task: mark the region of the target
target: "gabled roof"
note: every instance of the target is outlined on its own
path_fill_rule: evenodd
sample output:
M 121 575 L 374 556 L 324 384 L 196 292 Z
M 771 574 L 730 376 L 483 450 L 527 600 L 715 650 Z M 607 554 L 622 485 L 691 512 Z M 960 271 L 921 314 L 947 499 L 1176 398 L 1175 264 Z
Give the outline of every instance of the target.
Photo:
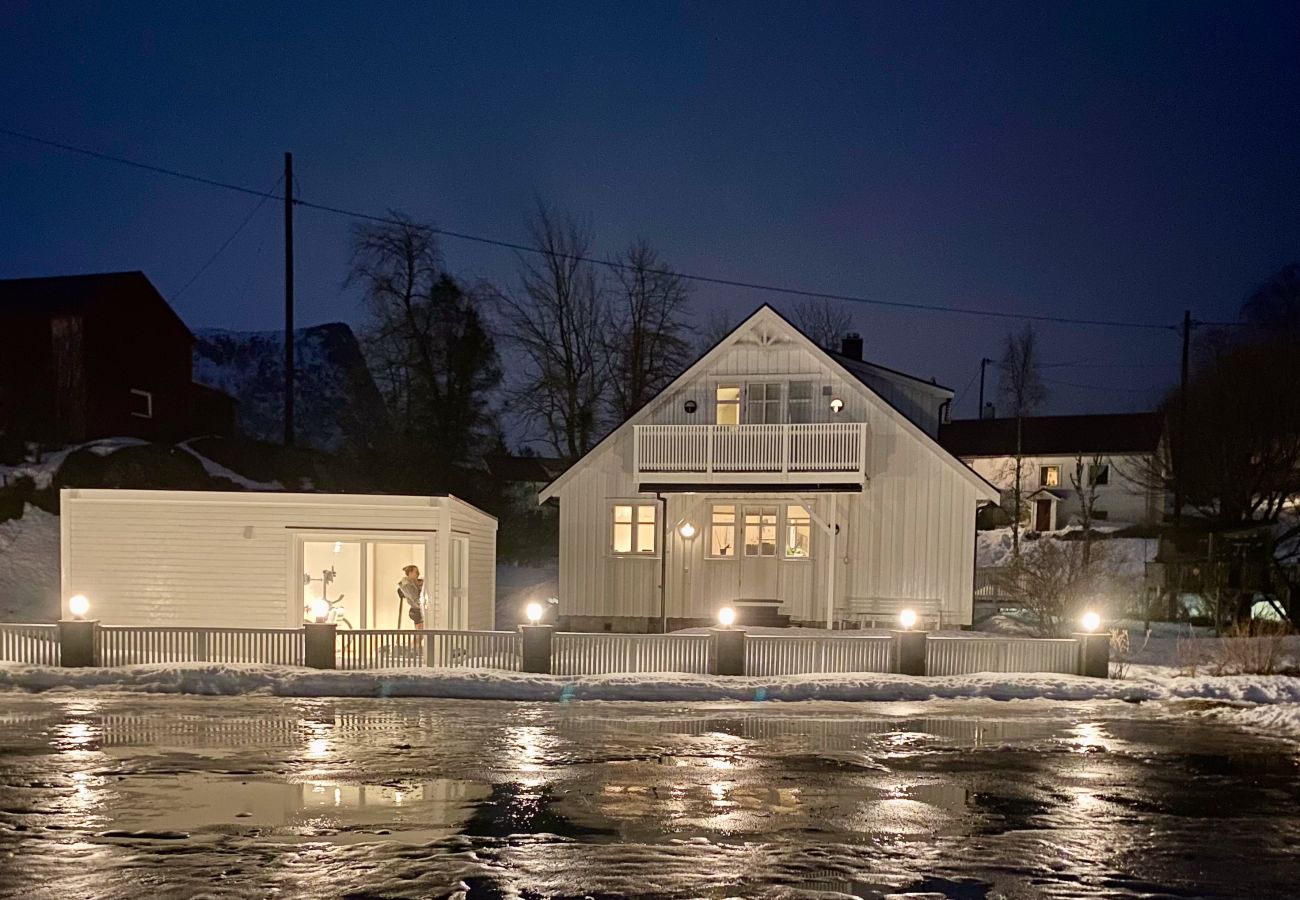
M 780 325 L 809 352 L 877 402 L 907 431 L 950 461 L 953 466 L 989 500 L 996 502 L 1001 496 L 997 488 L 940 445 L 937 441 L 842 363 L 837 357 L 819 346 L 769 304 L 764 304 L 704 353 L 674 380 L 611 432 L 539 493 L 539 501 L 543 502 L 554 497 L 563 484 L 619 434 L 641 422 L 648 416 L 658 398 L 679 389 L 705 370 L 709 361 L 734 343 L 752 327 L 765 321 Z
M 139 270 L 114 272 L 0 280 L 0 315 L 11 314 L 42 316 L 83 312 L 100 303 L 145 299 L 155 302 L 188 333 L 190 330 L 143 273 Z
M 954 396 L 953 390 L 932 380 L 928 380 L 872 362 L 851 356 L 832 350 L 823 350 L 829 356 L 860 380 L 865 374 L 876 374 L 887 378 L 904 380 L 939 396 L 949 398 Z
M 1159 413 L 1113 414 L 1027 417 L 1022 420 L 1021 443 L 1022 454 L 1039 456 L 1046 455 L 1104 454 L 1155 452 L 1162 436 L 1163 420 Z M 940 425 L 939 442 L 953 454 L 962 458 L 1008 456 L 1014 454 L 1016 445 L 1016 419 L 957 420 Z
M 491 453 L 485 455 L 484 461 L 491 476 L 501 481 L 511 483 L 547 483 L 560 475 L 567 467 L 562 459 L 550 457 L 513 455 L 508 453 Z

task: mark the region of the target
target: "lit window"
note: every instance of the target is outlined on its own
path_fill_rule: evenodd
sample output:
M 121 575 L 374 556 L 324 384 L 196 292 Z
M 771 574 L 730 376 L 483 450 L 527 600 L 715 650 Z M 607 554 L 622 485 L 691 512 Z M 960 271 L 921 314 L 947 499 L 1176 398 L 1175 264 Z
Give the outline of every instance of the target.
M 138 389 L 130 389 L 130 412 L 132 416 L 143 418 L 152 418 L 153 412 L 152 392 Z
M 756 508 L 747 508 L 744 515 L 745 529 L 745 556 L 750 557 L 774 557 L 776 553 L 777 527 L 777 507 L 758 507 Z
M 788 421 L 792 423 L 806 423 L 811 422 L 813 391 L 813 384 L 809 381 L 791 381 L 788 386 Z
M 1040 487 L 1056 487 L 1060 485 L 1060 466 L 1042 466 L 1040 469 Z
M 809 512 L 805 507 L 798 505 L 787 506 L 786 517 L 786 528 L 785 557 L 790 558 L 808 558 L 811 554 L 811 517 Z
M 722 425 L 739 425 L 740 419 L 740 399 L 741 389 L 737 386 L 719 386 L 716 391 L 716 423 Z
M 651 554 L 655 552 L 657 507 L 653 504 L 615 504 L 613 508 L 612 535 L 612 551 L 617 554 Z
M 720 557 L 731 558 L 735 556 L 736 520 L 736 507 L 732 505 L 714 505 L 711 514 L 709 555 L 713 557 Z
M 1088 473 L 1089 483 L 1093 485 L 1106 485 L 1109 481 L 1109 464 L 1101 464 L 1099 465 L 1090 465 Z

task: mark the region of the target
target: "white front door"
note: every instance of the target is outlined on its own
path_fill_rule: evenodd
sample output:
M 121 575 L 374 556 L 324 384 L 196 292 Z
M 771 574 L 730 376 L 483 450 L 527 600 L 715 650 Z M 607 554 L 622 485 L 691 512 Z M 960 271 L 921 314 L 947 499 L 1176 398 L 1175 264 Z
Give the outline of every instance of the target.
M 739 559 L 741 571 L 740 584 L 740 599 L 751 600 L 776 600 L 778 595 L 778 505 L 764 505 L 745 506 L 743 514 L 741 548 Z

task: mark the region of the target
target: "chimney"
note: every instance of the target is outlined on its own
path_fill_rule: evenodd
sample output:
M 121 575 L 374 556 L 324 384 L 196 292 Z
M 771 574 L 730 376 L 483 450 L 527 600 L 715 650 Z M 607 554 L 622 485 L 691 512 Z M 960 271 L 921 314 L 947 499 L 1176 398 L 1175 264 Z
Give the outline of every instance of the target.
M 841 355 L 856 360 L 861 361 L 863 357 L 863 340 L 860 334 L 856 332 L 847 333 L 842 339 L 841 346 Z

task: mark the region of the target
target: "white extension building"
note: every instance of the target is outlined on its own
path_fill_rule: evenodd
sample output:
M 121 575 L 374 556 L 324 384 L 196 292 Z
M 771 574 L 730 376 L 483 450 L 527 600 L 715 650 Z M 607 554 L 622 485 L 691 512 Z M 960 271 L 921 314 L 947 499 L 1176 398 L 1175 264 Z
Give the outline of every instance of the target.
M 406 565 L 419 566 L 425 580 L 429 606 L 426 628 L 491 629 L 494 619 L 496 519 L 454 496 L 391 496 L 288 493 L 66 489 L 61 492 L 61 578 L 65 616 L 68 598 L 81 593 L 91 599 L 91 615 L 107 625 L 258 627 L 293 627 L 301 624 L 313 599 L 328 598 L 353 628 L 412 628 L 395 588 Z
M 736 606 L 747 621 L 833 624 L 894 615 L 905 606 L 948 626 L 971 622 L 976 506 L 998 500 L 997 490 L 936 443 L 939 422 L 951 390 L 861 360 L 861 339 L 850 337 L 840 354 L 824 351 L 770 307 L 763 306 L 538 495 L 540 501 L 558 500 L 560 508 L 560 612 L 578 630 L 653 631 L 712 621 L 719 607 Z

